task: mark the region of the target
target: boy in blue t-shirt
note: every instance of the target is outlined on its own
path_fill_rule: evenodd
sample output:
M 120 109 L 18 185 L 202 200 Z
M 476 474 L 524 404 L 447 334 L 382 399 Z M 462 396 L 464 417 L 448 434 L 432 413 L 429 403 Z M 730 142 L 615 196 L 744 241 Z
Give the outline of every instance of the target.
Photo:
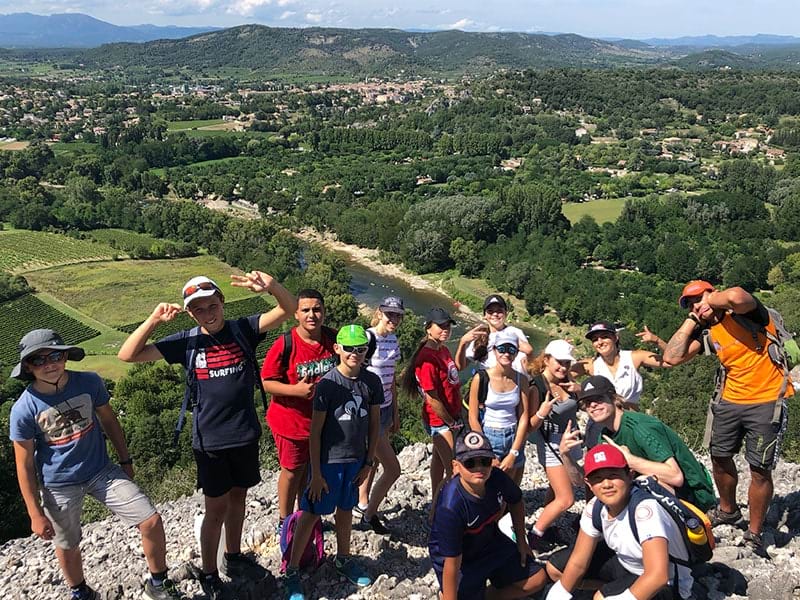
M 491 581 L 492 598 L 524 598 L 541 590 L 548 581 L 546 571 L 532 559 L 533 553 L 528 544 L 524 525 L 525 509 L 520 488 L 501 470 L 492 466 L 495 456 L 490 443 L 481 432 L 467 431 L 456 439 L 453 466 L 454 476 L 442 486 L 434 509 L 429 544 L 430 557 L 440 585 L 443 600 L 480 600 L 487 595 L 487 580 Z M 499 530 L 498 522 L 508 509 L 511 515 L 516 544 Z
M 38 329 L 25 334 L 20 343 L 20 359 L 10 376 L 31 382 L 14 404 L 10 416 L 10 438 L 13 442 L 18 483 L 30 518 L 33 533 L 45 540 L 52 540 L 66 583 L 71 587 L 71 600 L 94 600 L 100 597 L 85 581 L 80 548 L 81 532 L 80 518 L 85 494 L 91 494 L 106 506 L 126 524 L 139 527 L 142 537 L 144 554 L 151 576 L 145 583 L 143 598 L 153 600 L 177 600 L 183 598 L 167 575 L 165 532 L 160 515 L 133 481 L 133 466 L 122 429 L 109 403 L 109 395 L 102 380 L 96 373 L 67 371 L 66 360 L 82 360 L 85 354 L 81 348 L 65 344 L 54 330 Z M 103 433 L 110 440 L 118 456 L 119 465 L 110 462 Z
M 368 337 L 362 326 L 348 324 L 338 332 L 334 348 L 340 360 L 339 364 L 320 379 L 315 392 L 309 442 L 310 460 L 310 476 L 309 485 L 301 499 L 300 507 L 302 512 L 295 529 L 291 554 L 286 571 L 285 586 L 289 600 L 304 600 L 299 575 L 299 564 L 315 524 L 321 515 L 335 513 L 337 553 L 334 563 L 337 571 L 352 583 L 363 587 L 371 584 L 372 580 L 350 555 L 350 540 L 352 525 L 352 510 L 358 499 L 358 487 L 368 476 L 373 466 L 379 430 L 380 407 L 384 399 L 380 377 L 362 368 L 368 347 Z

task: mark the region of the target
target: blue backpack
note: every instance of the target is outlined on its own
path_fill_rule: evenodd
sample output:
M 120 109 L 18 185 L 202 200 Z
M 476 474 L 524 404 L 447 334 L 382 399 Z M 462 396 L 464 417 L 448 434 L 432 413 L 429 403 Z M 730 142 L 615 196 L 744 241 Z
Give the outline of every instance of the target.
M 314 525 L 311 535 L 304 550 L 300 560 L 299 567 L 305 567 L 310 566 L 315 568 L 322 564 L 325 558 L 324 545 L 321 522 L 321 519 L 318 518 Z M 295 528 L 302 511 L 296 511 L 286 518 L 281 528 L 280 535 L 281 562 L 280 573 L 284 573 L 290 559 L 293 545 Z

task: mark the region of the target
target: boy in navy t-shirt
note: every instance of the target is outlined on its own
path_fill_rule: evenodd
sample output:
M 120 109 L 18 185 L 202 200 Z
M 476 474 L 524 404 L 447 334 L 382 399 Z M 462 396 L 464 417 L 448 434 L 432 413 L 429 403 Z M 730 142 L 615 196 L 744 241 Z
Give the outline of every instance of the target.
M 170 321 L 182 311 L 179 304 L 160 303 L 153 312 L 124 342 L 118 354 L 119 358 L 127 362 L 147 362 L 163 359 L 172 364 L 180 364 L 191 373 L 193 402 L 193 450 L 197 466 L 198 484 L 205 496 L 205 513 L 200 534 L 202 565 L 201 585 L 210 600 L 222 598 L 223 590 L 217 567 L 217 552 L 223 523 L 226 531 L 226 550 L 221 567 L 226 576 L 235 577 L 248 573 L 251 561 L 241 553 L 240 542 L 244 518 L 247 489 L 260 481 L 258 446 L 261 430 L 254 406 L 254 387 L 258 382 L 255 349 L 265 332 L 278 326 L 294 312 L 296 305 L 295 297 L 267 273 L 252 271 L 242 276 L 232 275 L 232 286 L 247 288 L 256 293 L 270 293 L 279 305 L 266 313 L 227 322 L 223 316 L 224 295 L 215 282 L 204 276 L 192 278 L 183 286 L 183 308 L 197 322 L 198 327 L 171 335 L 153 344 L 148 339 L 160 323 Z
M 443 600 L 479 600 L 486 596 L 488 579 L 495 597 L 512 598 L 523 598 L 540 591 L 549 580 L 542 566 L 533 561 L 533 554 L 527 542 L 524 520 L 525 510 L 520 488 L 501 470 L 491 466 L 495 457 L 490 443 L 483 434 L 476 431 L 467 431 L 456 439 L 453 466 L 454 477 L 442 486 L 435 505 L 429 542 L 430 557 L 441 587 Z M 511 515 L 516 544 L 499 530 L 498 522 L 508 509 Z
M 314 398 L 309 442 L 310 460 L 310 481 L 300 503 L 302 513 L 295 528 L 291 554 L 286 571 L 285 586 L 289 600 L 304 600 L 298 569 L 303 552 L 320 515 L 335 513 L 337 553 L 334 563 L 336 570 L 352 583 L 362 587 L 372 584 L 372 580 L 350 555 L 350 539 L 352 527 L 352 510 L 358 499 L 358 487 L 368 476 L 373 466 L 380 425 L 380 407 L 384 399 L 382 384 L 379 377 L 362 367 L 368 348 L 368 338 L 364 329 L 358 325 L 347 325 L 338 332 L 334 348 L 340 360 L 339 364 L 324 375 L 317 385 Z

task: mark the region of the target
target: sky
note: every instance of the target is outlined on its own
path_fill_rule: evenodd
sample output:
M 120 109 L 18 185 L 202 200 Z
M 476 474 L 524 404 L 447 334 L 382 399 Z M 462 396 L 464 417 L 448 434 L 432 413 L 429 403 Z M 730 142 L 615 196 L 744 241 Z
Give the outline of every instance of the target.
M 749 35 L 760 33 L 800 35 L 800 6 L 797 0 L 432 0 L 0 0 L 0 13 L 29 12 L 37 14 L 79 12 L 119 25 L 141 24 L 228 27 L 248 23 L 255 23 L 280 27 L 308 27 L 313 26 L 355 28 L 370 27 L 433 30 L 456 29 L 469 31 L 567 32 L 593 37 L 613 37 L 644 38 L 710 34 L 723 35 Z

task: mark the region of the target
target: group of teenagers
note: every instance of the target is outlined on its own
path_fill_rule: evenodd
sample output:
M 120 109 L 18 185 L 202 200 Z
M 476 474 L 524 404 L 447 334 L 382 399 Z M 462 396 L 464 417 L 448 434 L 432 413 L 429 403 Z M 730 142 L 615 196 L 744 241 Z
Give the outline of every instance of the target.
M 257 561 L 240 548 L 248 488 L 260 482 L 259 439 L 263 431 L 253 402 L 258 385 L 272 396 L 265 416 L 279 459 L 277 532 L 292 522 L 293 540 L 285 558 L 284 593 L 290 600 L 306 599 L 300 576 L 301 559 L 322 515 L 334 514 L 336 549 L 333 564 L 338 573 L 357 586 L 370 586 L 372 577 L 349 550 L 353 522 L 380 535 L 392 534 L 378 510 L 402 470 L 389 440 L 399 429 L 398 388 L 421 399 L 421 420 L 434 448 L 430 459 L 431 502 L 427 522 L 430 556 L 443 599 L 522 598 L 547 590 L 547 600 L 569 599 L 579 589 L 596 589 L 594 597 L 615 600 L 689 598 L 692 572 L 671 559 L 688 554 L 679 527 L 655 500 L 645 499 L 627 516 L 637 476 L 649 476 L 705 512 L 713 525 L 744 523 L 736 501 L 737 472 L 733 459 L 744 442 L 751 475 L 746 543 L 765 556 L 760 530 L 772 495 L 772 474 L 786 422 L 785 398 L 793 392 L 770 367 L 768 352 L 732 316 L 743 315 L 775 329 L 762 303 L 740 288 L 718 290 L 705 281 L 688 282 L 679 300 L 688 317 L 667 343 L 645 327 L 639 337 L 659 350 L 621 350 L 616 328 L 609 322 L 594 323 L 587 332 L 596 356 L 578 361 L 569 340 L 552 340 L 538 356 L 521 330 L 507 323 L 508 305 L 499 294 L 489 295 L 483 305 L 484 322 L 461 335 L 454 356 L 447 345 L 455 321 L 444 308 L 432 308 L 425 317 L 425 335 L 399 374 L 400 348 L 396 333 L 405 313 L 402 298 L 387 296 L 375 311 L 369 329 L 353 323 L 334 330 L 326 327 L 324 294 L 308 288 L 293 294 L 265 272 L 253 271 L 232 277 L 231 285 L 274 296 L 278 306 L 262 314 L 226 321 L 223 290 L 207 276 L 192 277 L 182 288 L 182 304 L 161 302 L 122 345 L 117 356 L 125 362 L 166 361 L 186 369 L 198 487 L 204 492 L 205 511 L 200 531 L 200 585 L 210 600 L 223 599 L 226 585 L 219 572 L 232 580 L 252 573 Z M 52 541 L 72 600 L 100 598 L 83 578 L 80 515 L 85 494 L 92 494 L 128 525 L 139 527 L 148 571 L 142 597 L 155 600 L 184 598 L 167 574 L 165 533 L 159 513 L 134 482 L 133 459 L 101 378 L 96 373 L 68 370 L 65 362 L 82 360 L 84 351 L 46 328 L 27 333 L 19 344 L 20 360 L 10 375 L 30 383 L 11 409 L 10 428 L 21 492 L 36 535 Z M 653 416 L 637 411 L 642 388 L 641 367 L 671 367 L 688 361 L 710 345 L 728 373 L 721 399 L 713 407 L 710 448 L 718 499 L 710 475 L 676 433 Z M 549 484 L 542 509 L 528 531 L 521 484 L 527 442 L 533 444 Z M 555 524 L 575 502 L 575 490 L 584 486 L 588 501 L 580 519 L 568 523 L 569 539 L 558 539 Z M 151 343 L 155 329 L 185 311 L 198 325 Z M 293 315 L 298 324 L 277 337 L 259 365 L 255 350 L 261 340 Z M 474 372 L 463 400 L 459 372 Z M 567 547 L 549 554 L 545 565 L 537 560 L 563 541 Z M 104 438 L 110 440 L 118 459 L 110 461 Z M 224 554 L 219 562 L 217 552 L 224 530 Z M 500 528 L 505 515 L 511 529 Z

